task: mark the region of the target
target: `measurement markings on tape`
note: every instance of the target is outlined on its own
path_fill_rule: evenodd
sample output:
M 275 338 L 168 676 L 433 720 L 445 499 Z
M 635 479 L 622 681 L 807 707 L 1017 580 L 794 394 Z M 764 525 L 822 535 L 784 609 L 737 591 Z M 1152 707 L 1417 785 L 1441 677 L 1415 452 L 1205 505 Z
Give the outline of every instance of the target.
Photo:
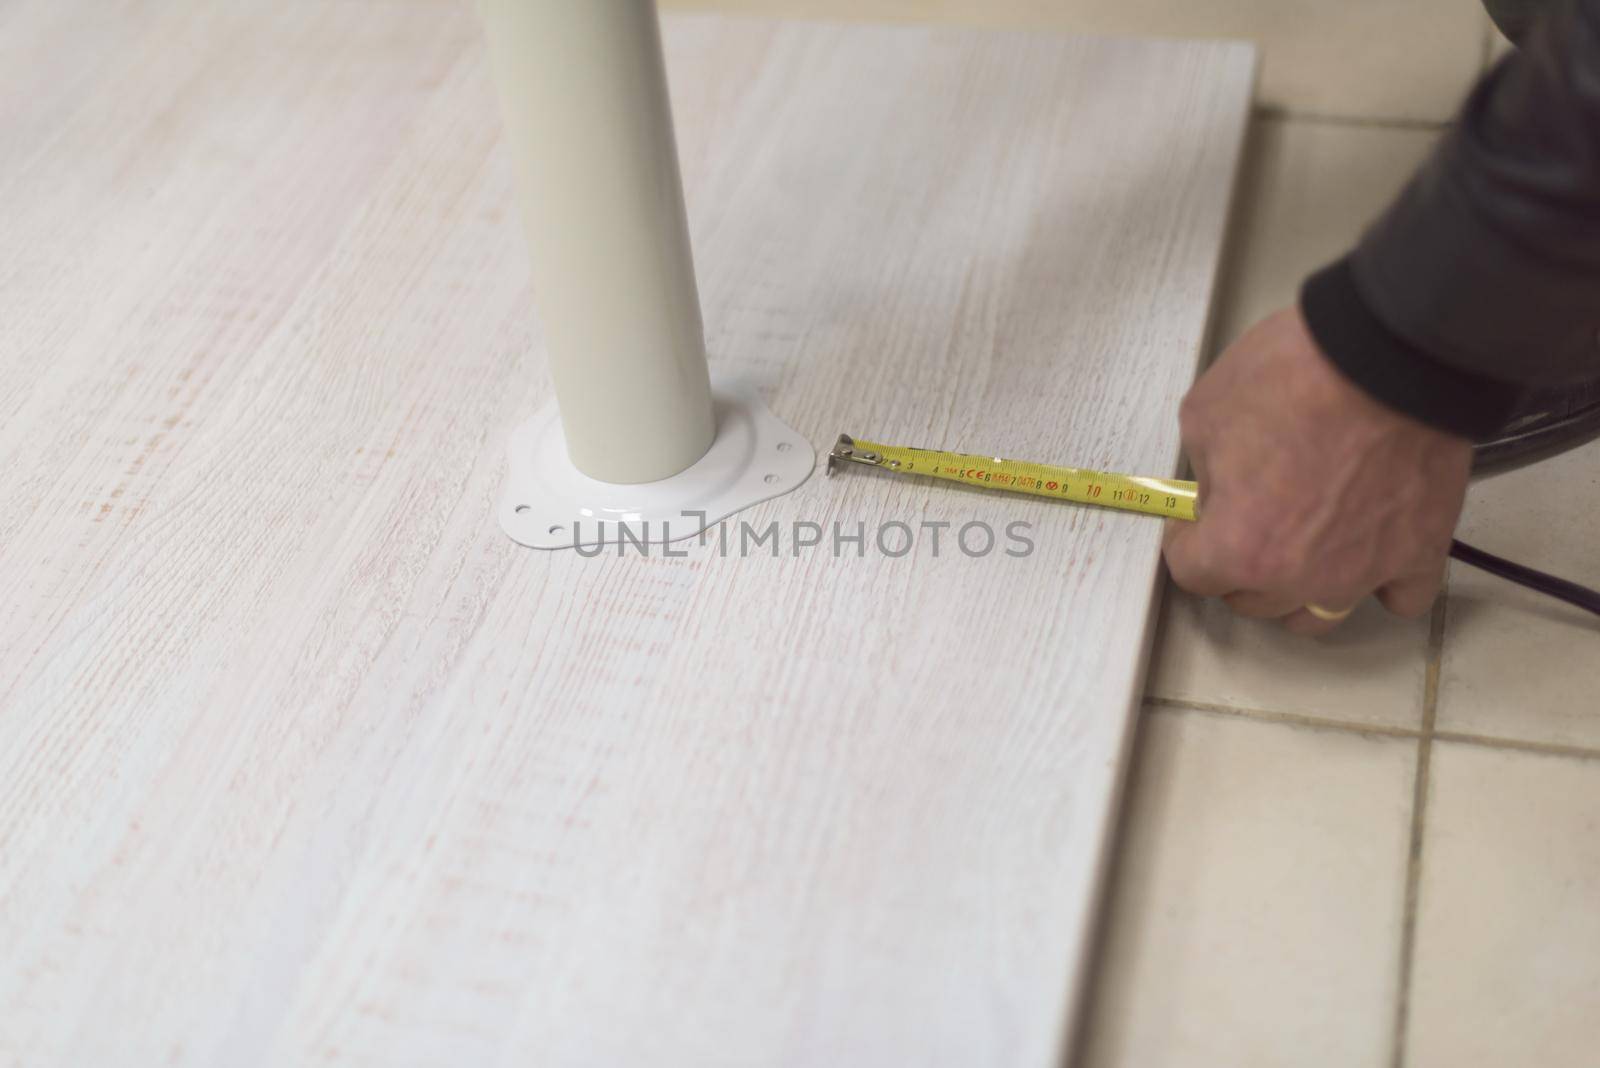
M 1194 521 L 1197 485 L 1190 481 L 1139 476 L 930 449 L 888 445 L 841 435 L 827 459 L 830 476 L 842 463 L 855 463 L 895 473 L 921 475 L 993 489 L 1138 512 L 1163 517 Z

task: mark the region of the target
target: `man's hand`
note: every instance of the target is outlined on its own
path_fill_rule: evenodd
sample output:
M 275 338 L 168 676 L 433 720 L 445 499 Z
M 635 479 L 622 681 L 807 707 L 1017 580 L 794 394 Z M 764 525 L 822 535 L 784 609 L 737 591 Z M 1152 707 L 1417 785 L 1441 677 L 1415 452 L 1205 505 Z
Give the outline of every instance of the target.
M 1223 597 L 1238 614 L 1282 619 L 1294 631 L 1321 634 L 1338 624 L 1305 610 L 1312 604 L 1335 616 L 1374 591 L 1389 610 L 1408 617 L 1425 614 L 1439 591 L 1453 531 L 1461 510 L 1472 459 L 1468 441 L 1433 429 L 1380 405 L 1343 377 L 1320 352 L 1297 308 L 1287 308 L 1260 322 L 1226 350 L 1192 388 L 1180 408 L 1181 435 L 1200 487 L 1198 523 L 1170 523 L 1164 552 L 1176 583 L 1196 594 Z

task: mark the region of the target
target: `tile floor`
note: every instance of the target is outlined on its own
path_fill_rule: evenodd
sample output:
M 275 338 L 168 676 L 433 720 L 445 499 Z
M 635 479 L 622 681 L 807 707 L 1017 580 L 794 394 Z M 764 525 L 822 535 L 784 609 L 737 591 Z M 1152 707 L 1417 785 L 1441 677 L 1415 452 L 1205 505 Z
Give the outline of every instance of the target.
M 1121 857 L 1110 884 L 1097 990 L 1082 1059 L 1088 1065 L 1576 1065 L 1600 1064 L 1600 701 L 1593 688 L 1600 629 L 1591 618 L 1455 564 L 1432 618 L 1408 624 L 1369 604 L 1328 641 L 1300 642 L 1269 625 L 1234 619 L 1220 606 L 1169 589 L 1147 689 L 1149 701 L 1126 808 Z M 1303 274 L 1342 251 L 1426 154 L 1440 127 L 1354 110 L 1330 119 L 1261 114 L 1255 123 L 1217 315 L 1219 344 L 1292 297 Z M 1593 527 L 1600 515 L 1600 445 L 1473 486 L 1460 530 L 1464 540 L 1592 585 L 1600 582 Z M 1505 47 L 1485 20 L 1482 62 L 1500 57 Z
M 1431 619 L 1403 623 L 1368 605 L 1330 640 L 1306 642 L 1171 590 L 1160 625 L 1116 868 L 1108 887 L 1105 931 L 1080 1060 L 1097 1068 L 1230 1065 L 1360 1066 L 1590 1065 L 1600 1063 L 1600 706 L 1593 687 L 1600 629 L 1589 619 L 1457 566 Z M 1425 155 L 1472 78 L 1505 48 L 1473 0 L 719 0 L 668 0 L 667 6 L 848 18 L 933 19 L 1104 32 L 1250 37 L 1264 50 L 1259 102 L 1218 311 L 1219 343 L 1293 296 L 1304 273 L 1343 251 Z M 1600 585 L 1592 528 L 1600 514 L 1600 444 L 1539 467 L 1474 486 L 1462 534 L 1482 547 Z

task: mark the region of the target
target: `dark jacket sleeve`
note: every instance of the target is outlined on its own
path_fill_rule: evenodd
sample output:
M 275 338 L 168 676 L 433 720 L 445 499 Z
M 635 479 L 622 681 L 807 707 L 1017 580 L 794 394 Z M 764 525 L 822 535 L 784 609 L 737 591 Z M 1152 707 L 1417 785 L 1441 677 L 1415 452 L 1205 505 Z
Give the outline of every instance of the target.
M 1493 434 L 1528 388 L 1600 379 L 1600 0 L 1555 0 L 1531 29 L 1520 51 L 1507 57 L 1474 88 L 1458 121 L 1429 161 L 1351 254 L 1308 279 L 1301 293 L 1301 309 L 1320 346 L 1344 373 L 1380 401 L 1441 428 L 1477 439 Z

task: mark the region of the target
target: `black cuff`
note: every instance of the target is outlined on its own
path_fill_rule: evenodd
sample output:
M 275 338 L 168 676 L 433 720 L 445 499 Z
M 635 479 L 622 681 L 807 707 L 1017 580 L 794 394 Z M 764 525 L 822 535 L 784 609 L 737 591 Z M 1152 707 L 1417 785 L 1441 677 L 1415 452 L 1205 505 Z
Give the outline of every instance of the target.
M 1393 333 L 1377 318 L 1357 290 L 1348 256 L 1313 274 L 1303 285 L 1300 298 L 1302 313 L 1313 337 L 1329 360 L 1361 389 L 1384 405 L 1436 428 L 1477 441 L 1488 438 L 1505 425 L 1521 395 L 1520 387 L 1446 365 Z

